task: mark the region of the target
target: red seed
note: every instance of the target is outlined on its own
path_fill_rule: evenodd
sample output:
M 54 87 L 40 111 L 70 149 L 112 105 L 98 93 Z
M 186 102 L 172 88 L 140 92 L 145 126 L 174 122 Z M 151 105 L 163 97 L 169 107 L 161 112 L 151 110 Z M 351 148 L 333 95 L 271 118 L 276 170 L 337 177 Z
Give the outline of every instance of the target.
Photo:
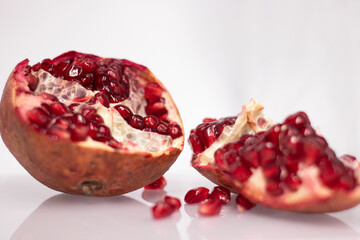
M 44 126 L 48 124 L 51 118 L 42 108 L 37 107 L 37 108 L 32 109 L 27 112 L 27 116 L 30 122 L 34 123 L 40 126 Z
M 155 219 L 159 219 L 164 218 L 170 216 L 174 211 L 175 213 L 176 208 L 172 207 L 174 206 L 172 205 L 167 202 L 159 202 L 155 204 L 156 205 L 152 207 L 152 214 Z
M 49 59 L 44 59 L 41 63 L 40 68 L 47 72 L 52 73 L 53 71 L 54 66 L 53 65 L 51 60 Z
M 75 126 L 71 128 L 70 127 L 71 139 L 73 141 L 84 141 L 88 137 L 89 127 L 85 125 L 83 126 L 81 126 L 77 125 L 79 126 Z
M 293 191 L 297 191 L 300 186 L 302 182 L 300 178 L 295 174 L 290 174 L 285 177 L 283 181 L 284 181 L 285 185 L 287 186 L 289 190 Z
M 173 139 L 175 139 L 181 136 L 182 136 L 182 131 L 181 127 L 177 124 L 170 124 L 169 127 L 168 131 L 170 135 Z
M 199 188 L 195 188 L 188 191 L 184 199 L 186 203 L 191 204 L 199 203 L 207 199 L 209 194 L 209 189 L 208 189 L 204 187 L 197 187 Z
M 114 107 L 120 114 L 125 120 L 129 120 L 133 115 L 133 114 L 129 107 L 128 107 L 124 105 L 119 104 Z
M 196 155 L 204 151 L 205 148 L 204 147 L 202 143 L 197 135 L 194 131 L 193 129 L 191 133 L 190 132 L 189 142 L 191 146 L 193 151 Z
M 144 129 L 145 125 L 144 123 L 144 119 L 139 115 L 133 115 L 129 121 L 130 126 L 132 126 L 132 127 L 140 130 Z
M 164 201 L 165 202 L 171 205 L 173 208 L 178 209 L 181 207 L 181 201 L 177 198 L 169 196 L 165 196 Z
M 169 129 L 167 123 L 166 123 L 162 121 L 158 124 L 158 127 L 156 129 L 159 134 L 167 135 L 169 134 L 168 129 Z
M 231 199 L 231 195 L 230 191 L 226 188 L 221 186 L 215 186 L 213 190 L 208 197 L 208 199 L 212 199 L 214 198 L 218 199 L 224 204 L 225 204 L 229 203 Z
M 268 193 L 274 196 L 278 196 L 282 194 L 283 193 L 283 189 L 280 187 L 279 182 L 274 182 L 270 181 L 272 182 L 268 182 L 266 186 L 266 189 Z
M 159 123 L 160 122 L 158 118 L 152 115 L 151 115 L 144 117 L 144 121 L 145 127 L 155 128 L 156 129 Z
M 204 118 L 203 121 L 203 123 L 210 123 L 216 121 L 216 119 L 214 118 Z
M 99 92 L 97 93 L 96 93 L 92 100 L 92 102 L 97 103 L 99 103 L 103 105 L 104 107 L 109 108 L 110 106 L 109 98 L 104 93 L 100 92 Z
M 255 204 L 251 202 L 240 194 L 238 194 L 238 196 L 236 198 L 236 205 L 239 212 L 243 213 L 244 211 L 252 209 L 255 205 Z
M 57 116 L 61 116 L 69 112 L 69 110 L 63 103 L 59 102 L 55 102 L 51 104 L 50 103 L 50 107 L 51 113 Z
M 79 79 L 80 81 L 80 76 L 82 75 L 83 71 L 81 66 L 74 64 L 73 66 L 72 64 L 67 74 L 67 78 L 68 77 L 71 79 Z
M 152 183 L 144 187 L 146 189 L 151 189 L 155 190 L 156 189 L 164 189 L 164 188 L 166 185 L 167 184 L 166 180 L 162 175 L 161 177 Z
M 163 92 L 163 90 L 159 84 L 155 83 L 150 83 L 144 88 L 145 93 L 144 95 L 146 99 L 150 102 L 154 102 L 159 100 L 160 99 Z
M 220 212 L 222 205 L 222 201 L 218 199 L 214 198 L 215 199 L 209 199 L 205 202 L 204 202 L 199 205 L 198 212 L 202 215 L 207 216 L 211 216 L 218 215 Z

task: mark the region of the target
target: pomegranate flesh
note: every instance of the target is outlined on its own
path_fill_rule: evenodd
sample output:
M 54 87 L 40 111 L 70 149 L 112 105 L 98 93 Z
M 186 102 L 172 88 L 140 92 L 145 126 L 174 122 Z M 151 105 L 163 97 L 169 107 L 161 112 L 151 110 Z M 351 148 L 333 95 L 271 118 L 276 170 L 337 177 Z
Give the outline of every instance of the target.
M 354 156 L 348 155 L 337 157 L 324 138 L 313 128 L 307 115 L 303 112 L 298 112 L 286 118 L 282 123 L 276 124 L 262 116 L 263 105 L 252 99 L 251 102 L 243 107 L 241 112 L 237 117 L 207 120 L 191 132 L 189 140 L 194 152 L 192 164 L 197 170 L 212 181 L 240 194 L 251 202 L 282 210 L 305 212 L 329 212 L 342 210 L 355 206 L 360 202 L 359 173 L 359 163 Z
M 19 63 L 12 72 L 5 86 L 1 101 L 0 132 L 5 144 L 20 163 L 31 175 L 50 188 L 67 193 L 100 196 L 119 195 L 145 186 L 160 178 L 169 168 L 183 149 L 183 131 L 182 122 L 175 104 L 163 84 L 145 67 L 123 59 L 104 58 L 89 54 L 85 54 L 72 51 L 63 54 L 53 59 L 45 59 L 41 62 L 31 66 L 27 59 Z

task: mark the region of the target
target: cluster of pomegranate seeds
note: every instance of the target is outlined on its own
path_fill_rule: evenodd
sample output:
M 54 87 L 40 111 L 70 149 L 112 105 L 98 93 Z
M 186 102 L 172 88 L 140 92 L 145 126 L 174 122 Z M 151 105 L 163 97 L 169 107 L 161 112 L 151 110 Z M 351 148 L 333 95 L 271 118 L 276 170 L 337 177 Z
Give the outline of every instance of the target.
M 105 125 L 102 117 L 96 113 L 96 110 L 90 106 L 83 107 L 80 112 L 74 112 L 74 110 L 77 106 L 77 104 L 71 105 L 68 107 L 62 103 L 55 100 L 52 104 L 43 103 L 38 107 L 32 109 L 27 112 L 27 116 L 30 122 L 34 127 L 50 136 L 55 140 L 62 139 L 70 139 L 73 141 L 83 141 L 89 136 L 94 140 L 106 143 L 114 147 L 120 147 L 120 145 L 111 135 L 110 129 Z M 57 97 L 51 96 L 53 98 Z
M 212 216 L 217 215 L 221 212 L 222 205 L 225 205 L 229 203 L 231 199 L 231 195 L 230 191 L 226 188 L 221 186 L 216 186 L 209 195 L 209 189 L 202 187 L 195 188 L 188 191 L 184 199 L 186 203 L 191 204 L 196 204 L 200 203 L 198 209 L 199 214 L 206 216 Z M 245 205 L 243 209 L 251 209 L 250 204 L 254 205 L 244 198 Z
M 164 89 L 156 82 L 145 83 L 141 82 L 135 82 L 130 84 L 133 74 L 122 60 L 108 58 L 104 59 L 91 55 L 84 56 L 49 59 L 45 59 L 40 63 L 31 66 L 27 66 L 24 73 L 27 77 L 30 90 L 50 97 L 45 98 L 55 102 L 49 106 L 42 106 L 31 110 L 27 114 L 28 119 L 37 130 L 44 132 L 57 139 L 64 138 L 69 138 L 74 141 L 84 141 L 88 135 L 94 140 L 106 143 L 111 146 L 116 148 L 120 147 L 119 142 L 113 138 L 110 129 L 106 126 L 102 117 L 96 113 L 97 109 L 91 106 L 97 102 L 107 108 L 115 108 L 131 127 L 140 130 L 170 136 L 174 139 L 183 135 L 180 125 L 175 122 L 168 122 L 168 111 L 165 105 Z M 143 101 L 146 105 L 131 106 L 137 111 L 133 113 L 131 109 L 125 105 L 128 101 Z M 147 116 L 138 115 L 137 112 L 145 112 Z M 93 91 L 94 95 L 90 93 L 84 89 Z M 85 98 L 77 98 L 81 95 Z M 131 62 L 124 60 L 127 64 Z M 145 109 L 138 109 L 141 106 Z
M 171 196 L 165 196 L 163 201 L 160 201 L 155 204 L 152 208 L 152 214 L 155 219 L 159 219 L 167 217 L 173 214 L 174 212 L 179 210 L 181 206 L 181 203 L 179 199 Z
M 179 137 L 182 136 L 182 131 L 180 126 L 176 123 L 167 123 L 169 122 L 159 120 L 156 116 L 150 115 L 143 117 L 139 115 L 133 114 L 130 108 L 124 105 L 120 104 L 117 105 L 113 107 L 120 113 L 120 114 L 128 123 L 132 127 L 137 129 L 151 132 L 155 132 L 164 135 L 169 135 L 174 139 Z
M 254 135 L 246 134 L 241 136 L 238 141 L 232 142 L 217 150 L 214 155 L 216 165 L 218 169 L 239 182 L 243 182 L 249 179 L 255 169 L 261 167 L 266 180 L 266 189 L 268 193 L 274 196 L 278 196 L 282 194 L 285 189 L 292 191 L 297 191 L 303 182 L 297 172 L 307 166 L 315 166 L 319 168 L 319 177 L 326 186 L 335 190 L 353 190 L 356 186 L 356 180 L 353 169 L 346 167 L 337 157 L 324 138 L 316 134 L 315 130 L 311 127 L 310 122 L 307 116 L 304 112 L 298 112 L 288 117 L 282 124 L 278 124 L 273 126 L 265 132 L 259 132 Z
M 87 89 L 93 91 L 97 90 L 104 94 L 104 98 L 111 103 L 117 103 L 128 98 L 130 93 L 129 86 L 129 78 L 124 72 L 121 60 L 115 59 L 98 59 L 83 57 L 79 57 L 54 63 L 51 59 L 44 59 L 43 61 L 32 66 L 32 71 L 37 71 L 41 69 L 48 72 L 58 78 L 77 82 Z
M 166 116 L 167 118 L 168 111 L 165 105 L 165 100 L 162 96 L 163 90 L 161 86 L 159 84 L 155 83 L 149 83 L 144 89 L 144 97 L 145 97 L 147 101 L 147 105 L 145 109 L 147 115 L 152 115 L 156 117 L 161 121 L 166 121 Z
M 213 119 L 209 118 L 204 119 L 202 124 L 201 124 L 194 129 L 191 130 L 189 138 L 189 142 L 192 147 L 194 154 L 198 154 L 202 152 L 215 142 L 216 140 L 220 135 L 222 133 L 225 126 L 230 126 L 234 124 L 236 120 L 236 117 L 228 117 L 226 118 L 222 118 L 218 120 Z
M 165 178 L 162 175 L 161 177 L 152 183 L 144 187 L 145 189 L 160 190 L 165 188 L 163 187 L 165 187 L 167 183 Z

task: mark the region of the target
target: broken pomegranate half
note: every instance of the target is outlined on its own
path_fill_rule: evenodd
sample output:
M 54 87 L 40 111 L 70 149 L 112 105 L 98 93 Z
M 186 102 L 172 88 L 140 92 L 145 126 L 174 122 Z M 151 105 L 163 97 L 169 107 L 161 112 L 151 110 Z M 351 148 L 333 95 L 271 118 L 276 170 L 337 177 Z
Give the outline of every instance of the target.
M 169 168 L 183 149 L 184 136 L 182 122 L 177 109 L 169 93 L 161 82 L 145 67 L 123 59 L 102 58 L 97 56 L 70 51 L 51 60 L 47 59 L 32 66 L 25 60 L 19 63 L 12 72 L 6 84 L 1 101 L 0 128 L 1 135 L 5 144 L 20 163 L 28 172 L 45 185 L 56 190 L 68 193 L 101 196 L 119 195 L 145 186 L 160 178 Z
M 210 180 L 240 194 L 253 203 L 260 204 L 277 209 L 302 212 L 327 212 L 343 210 L 357 205 L 360 201 L 360 188 L 359 163 L 356 158 L 349 155 L 337 157 L 324 138 L 311 126 L 308 116 L 302 111 L 289 116 L 283 123 L 276 124 L 262 115 L 263 106 L 254 99 L 248 104 L 243 107 L 241 113 L 237 116 L 217 120 L 208 118 L 201 124 L 191 131 L 189 141 L 194 153 L 191 165 Z

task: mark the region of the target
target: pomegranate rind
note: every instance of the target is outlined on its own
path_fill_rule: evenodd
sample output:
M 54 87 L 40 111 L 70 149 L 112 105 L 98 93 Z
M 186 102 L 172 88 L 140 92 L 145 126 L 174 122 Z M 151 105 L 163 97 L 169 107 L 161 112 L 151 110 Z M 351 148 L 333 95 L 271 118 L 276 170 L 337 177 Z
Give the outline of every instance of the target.
M 296 192 L 287 191 L 283 194 L 279 196 L 274 196 L 268 193 L 265 189 L 265 180 L 262 174 L 262 171 L 258 169 L 253 172 L 251 177 L 246 181 L 242 183 L 236 181 L 219 170 L 214 163 L 214 159 L 209 159 L 209 154 L 206 156 L 202 153 L 192 156 L 191 165 L 201 174 L 214 183 L 225 187 L 235 193 L 239 193 L 254 203 L 263 205 L 272 208 L 287 211 L 309 213 L 313 213 L 334 212 L 348 209 L 355 206 L 360 203 L 360 186 L 351 191 L 341 190 L 333 190 L 322 184 L 315 169 L 309 169 L 305 170 L 301 173 L 303 182 L 300 188 Z M 216 144 L 221 147 L 232 140 L 228 141 L 220 135 L 219 141 L 225 140 L 226 141 Z M 358 185 L 360 184 L 359 164 L 355 169 Z M 244 115 L 247 110 L 245 105 L 239 116 Z
M 68 140 L 53 140 L 47 136 L 33 129 L 28 123 L 24 122 L 16 108 L 17 91 L 29 91 L 24 73 L 29 61 L 26 59 L 17 65 L 7 80 L 3 93 L 0 105 L 0 134 L 6 146 L 22 166 L 37 180 L 52 189 L 66 193 L 97 196 L 113 196 L 123 194 L 143 187 L 153 182 L 162 176 L 173 164 L 183 149 L 184 143 L 184 135 L 175 139 L 172 146 L 163 151 L 151 153 L 143 151 L 128 151 L 125 146 L 119 149 L 114 149 L 102 143 L 88 145 L 83 142 L 72 142 Z M 178 111 L 171 97 L 161 82 L 145 67 L 132 63 L 131 68 L 149 81 L 158 83 L 168 95 L 166 99 L 171 109 L 169 113 L 169 118 L 178 123 L 183 131 L 183 125 Z M 61 55 L 54 60 L 61 61 L 83 54 L 72 51 Z M 126 61 L 127 65 L 132 62 Z

